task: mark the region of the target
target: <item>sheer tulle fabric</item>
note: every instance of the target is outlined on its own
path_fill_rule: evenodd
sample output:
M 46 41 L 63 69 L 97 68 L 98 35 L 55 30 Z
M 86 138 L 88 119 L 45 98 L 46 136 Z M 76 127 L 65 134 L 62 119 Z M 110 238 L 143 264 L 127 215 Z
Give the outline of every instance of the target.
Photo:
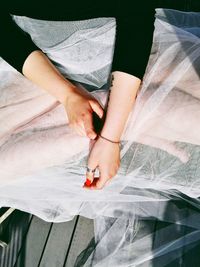
M 148 66 L 135 106 L 130 114 L 122 136 L 121 165 L 117 174 L 109 185 L 100 191 L 89 191 L 82 188 L 85 178 L 85 169 L 90 146 L 89 139 L 78 136 L 68 127 L 66 114 L 63 107 L 53 98 L 19 74 L 2 60 L 0 64 L 1 93 L 0 110 L 0 206 L 9 206 L 32 213 L 47 221 L 60 222 L 70 220 L 78 214 L 95 219 L 95 238 L 88 248 L 77 259 L 76 266 L 163 266 L 181 258 L 195 247 L 200 239 L 200 219 L 199 208 L 200 184 L 199 180 L 200 170 L 199 164 L 200 144 L 200 84 L 198 71 L 200 66 L 200 27 L 200 14 L 161 9 L 157 9 L 153 44 Z M 65 74 L 76 83 L 88 89 L 105 106 L 107 102 L 109 83 L 109 70 L 112 57 L 115 28 L 114 18 L 105 21 L 93 31 L 84 29 L 84 37 L 96 35 L 100 49 L 108 49 L 109 65 L 107 59 L 100 65 L 94 62 L 94 68 L 90 65 L 89 72 L 82 73 L 74 80 L 73 69 Z M 35 32 L 31 30 L 33 39 L 64 72 L 65 68 L 65 60 L 57 62 L 62 56 L 63 49 L 68 54 L 76 53 L 77 46 L 68 52 L 67 39 L 65 39 L 63 48 L 55 51 L 55 58 L 43 44 L 38 44 Z M 156 230 L 151 225 L 151 221 L 161 221 L 163 226 Z M 31 24 L 27 32 L 35 26 L 39 21 L 26 18 Z M 80 37 L 77 33 L 70 33 L 75 45 Z M 84 52 L 85 56 L 91 39 L 89 37 Z M 81 66 L 89 66 L 83 62 L 89 60 L 85 57 Z M 18 26 L 22 21 L 18 17 Z M 105 82 L 102 88 L 101 79 Z M 98 35 L 98 28 L 102 34 Z M 58 42 L 59 48 L 63 44 Z M 159 241 L 155 241 L 155 235 Z

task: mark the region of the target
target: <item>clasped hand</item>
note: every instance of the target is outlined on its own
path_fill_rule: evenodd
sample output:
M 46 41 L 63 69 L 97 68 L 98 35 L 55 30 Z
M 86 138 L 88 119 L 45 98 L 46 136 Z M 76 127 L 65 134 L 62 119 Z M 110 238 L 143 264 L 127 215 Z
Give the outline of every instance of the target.
M 97 135 L 94 129 L 93 122 L 93 111 L 97 114 L 99 118 L 103 118 L 104 112 L 103 108 L 94 96 L 91 95 L 88 91 L 83 88 L 82 87 L 78 88 L 75 87 L 71 93 L 69 95 L 66 100 L 64 104 L 65 109 L 67 113 L 68 119 L 68 123 L 71 128 L 75 130 L 76 133 L 82 136 L 87 136 L 91 139 L 96 139 Z
M 94 174 L 86 173 L 86 178 L 90 185 L 91 186 L 84 185 L 85 188 L 92 189 L 102 189 L 110 181 L 113 176 L 115 176 L 120 165 L 120 148 L 119 144 L 112 143 L 104 139 L 100 138 L 97 134 L 94 129 L 92 112 L 95 112 L 99 118 L 102 118 L 104 114 L 104 110 L 97 100 L 88 92 L 83 88 L 77 88 L 66 100 L 64 104 L 68 117 L 68 122 L 70 127 L 74 129 L 76 133 L 82 136 L 88 136 L 91 140 L 92 144 L 88 158 L 87 166 L 93 169 L 98 168 L 100 173 L 99 177 L 94 177 Z

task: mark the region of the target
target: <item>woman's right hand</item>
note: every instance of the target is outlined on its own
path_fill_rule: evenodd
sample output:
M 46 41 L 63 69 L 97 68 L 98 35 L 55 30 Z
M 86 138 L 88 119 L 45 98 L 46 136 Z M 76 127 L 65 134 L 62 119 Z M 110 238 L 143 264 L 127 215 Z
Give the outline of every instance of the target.
M 31 53 L 26 59 L 23 65 L 23 73 L 25 77 L 26 77 L 45 90 L 63 104 L 67 113 L 69 126 L 73 127 L 77 133 L 82 135 L 86 135 L 93 140 L 96 136 L 93 125 L 93 112 L 95 112 L 101 119 L 103 115 L 103 109 L 97 100 L 85 89 L 81 85 L 77 86 L 72 83 L 65 78 L 58 70 L 43 52 L 36 50 Z
M 95 139 L 97 135 L 97 134 L 94 129 L 93 120 L 93 112 L 94 112 L 101 118 L 103 117 L 104 113 L 104 111 L 102 107 L 96 98 L 86 90 L 84 88 L 80 87 L 75 87 L 71 93 L 70 91 L 70 93 L 63 104 L 67 113 L 69 126 L 75 130 L 79 135 L 83 136 L 87 136 L 91 139 Z

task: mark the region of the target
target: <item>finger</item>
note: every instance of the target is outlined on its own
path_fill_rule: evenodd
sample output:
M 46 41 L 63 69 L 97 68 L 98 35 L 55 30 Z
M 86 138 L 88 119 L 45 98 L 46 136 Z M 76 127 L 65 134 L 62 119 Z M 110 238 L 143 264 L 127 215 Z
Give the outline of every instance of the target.
M 75 126 L 70 126 L 70 127 L 74 132 L 74 133 L 79 135 L 82 136 L 83 136 L 82 130 L 81 132 L 80 129 Z
M 93 182 L 94 178 L 94 172 L 92 173 L 87 171 L 86 174 L 86 179 L 83 187 L 90 187 Z
M 89 153 L 91 151 L 93 147 L 96 142 L 96 140 L 90 139 L 89 148 Z
M 82 121 L 78 122 L 75 126 L 75 127 L 77 130 L 78 131 L 83 135 L 81 136 L 86 136 L 86 131 L 85 130 L 84 123 L 85 122 Z
M 80 136 L 86 136 L 85 131 L 84 131 L 77 127 L 78 128 L 75 128 L 76 133 Z
M 92 189 L 102 189 L 108 181 L 109 180 L 112 178 L 107 175 L 103 173 L 101 173 L 99 178 L 96 182 L 95 186 L 92 186 Z
M 101 118 L 103 117 L 104 111 L 100 104 L 96 101 L 92 100 L 90 100 L 90 104 L 94 112 L 98 114 L 97 115 Z
M 95 139 L 97 135 L 94 130 L 93 124 L 93 120 L 91 112 L 89 115 L 85 116 L 84 121 L 83 121 L 86 134 L 90 139 Z
M 96 184 L 99 179 L 99 177 L 94 177 L 94 178 L 91 184 L 88 186 L 84 184 L 84 186 L 83 187 L 90 190 L 94 189 L 96 186 Z
M 97 164 L 94 160 L 89 157 L 88 164 L 87 162 L 87 167 L 91 170 L 93 171 L 87 171 L 86 169 L 86 180 L 84 186 L 90 186 L 92 183 L 94 179 L 95 171 L 96 167 L 97 169 Z
M 78 135 L 82 136 L 86 136 L 86 133 L 84 127 L 82 122 L 82 124 L 80 123 L 76 124 L 78 123 L 71 125 L 71 129 L 72 127 L 73 129 Z

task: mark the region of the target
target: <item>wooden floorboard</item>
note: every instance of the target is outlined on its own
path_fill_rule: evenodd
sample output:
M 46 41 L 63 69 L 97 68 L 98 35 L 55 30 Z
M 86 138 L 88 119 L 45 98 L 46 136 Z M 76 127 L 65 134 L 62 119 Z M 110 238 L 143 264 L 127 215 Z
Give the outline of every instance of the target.
M 50 230 L 51 232 L 52 223 L 46 222 L 35 216 L 34 216 L 25 240 L 17 261 L 14 267 L 38 267 L 44 249 L 49 235 Z
M 0 266 L 3 267 L 13 267 L 17 259 L 19 251 L 23 245 L 24 239 L 28 230 L 31 221 L 32 215 L 31 215 L 27 213 L 16 210 L 9 216 L 8 220 L 9 220 L 6 228 L 3 229 L 4 233 L 3 232 L 3 236 L 8 246 L 4 247 L 5 248 L 0 248 Z
M 46 222 L 36 216 L 16 210 L 10 217 L 10 221 L 8 225 L 8 229 L 5 231 L 10 234 L 6 241 L 10 244 L 5 248 L 0 248 L 0 267 L 73 267 L 79 254 L 87 247 L 94 235 L 93 220 L 90 220 L 83 217 L 77 216 L 71 221 L 62 223 L 52 223 Z
M 14 267 L 63 267 L 67 266 L 73 267 L 77 257 L 87 246 L 94 234 L 93 225 L 93 221 L 80 216 L 76 217 L 71 221 L 62 223 L 52 223 L 46 222 L 35 216 L 34 215 L 30 226 Z
M 65 263 L 64 267 L 73 267 L 76 261 L 78 255 L 87 247 L 91 240 L 94 236 L 94 229 L 93 220 L 92 220 L 79 216 L 79 218 L 73 237 L 69 250 L 69 253 Z
M 45 248 L 39 267 L 63 267 L 63 264 L 65 260 L 72 236 L 74 229 L 76 221 L 76 216 L 72 221 L 61 223 L 54 223 Z
M 93 221 L 77 215 L 72 221 L 61 223 L 52 223 L 46 222 L 35 216 L 34 215 L 15 210 L 9 219 L 9 223 L 5 229 L 4 236 L 9 245 L 4 248 L 0 248 L 0 267 L 81 267 L 84 260 L 79 261 L 77 266 L 77 258 L 88 247 L 88 244 L 95 245 L 90 241 L 94 239 L 94 228 Z M 149 263 L 143 264 L 142 267 L 148 267 L 150 264 L 155 267 L 163 266 L 170 267 L 187 266 L 199 266 L 200 258 L 200 247 L 199 242 L 193 243 L 181 250 L 174 251 L 178 257 L 178 259 L 172 255 L 167 255 L 154 259 Z M 153 234 L 153 241 L 151 237 L 147 243 L 146 241 L 146 249 L 151 250 L 161 246 L 164 241 L 166 236 L 164 232 L 159 232 L 159 229 L 172 225 L 155 220 L 144 221 L 140 220 L 137 234 L 135 240 L 139 239 L 149 234 Z M 184 228 L 180 227 L 176 229 L 172 227 L 171 238 L 173 238 L 176 233 L 178 239 L 179 236 L 183 236 L 195 230 L 190 228 Z

